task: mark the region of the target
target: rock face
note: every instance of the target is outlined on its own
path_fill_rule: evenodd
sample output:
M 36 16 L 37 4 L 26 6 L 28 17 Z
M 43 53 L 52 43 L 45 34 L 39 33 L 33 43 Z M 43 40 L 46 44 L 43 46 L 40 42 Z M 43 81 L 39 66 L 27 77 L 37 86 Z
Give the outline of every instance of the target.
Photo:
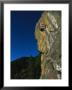
M 43 79 L 61 79 L 61 11 L 47 11 L 43 12 L 39 20 L 36 24 L 35 31 L 35 37 L 37 41 L 38 49 L 41 53 L 41 74 L 40 78 Z

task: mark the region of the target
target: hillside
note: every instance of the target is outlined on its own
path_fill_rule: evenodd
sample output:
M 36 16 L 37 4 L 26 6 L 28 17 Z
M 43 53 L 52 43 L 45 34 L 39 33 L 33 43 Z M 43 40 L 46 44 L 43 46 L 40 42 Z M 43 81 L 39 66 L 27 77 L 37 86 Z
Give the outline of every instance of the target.
M 33 57 L 23 57 L 15 60 L 11 62 L 11 79 L 39 79 L 40 77 L 41 68 L 40 64 L 41 66 L 40 58 L 40 54 L 39 56 Z

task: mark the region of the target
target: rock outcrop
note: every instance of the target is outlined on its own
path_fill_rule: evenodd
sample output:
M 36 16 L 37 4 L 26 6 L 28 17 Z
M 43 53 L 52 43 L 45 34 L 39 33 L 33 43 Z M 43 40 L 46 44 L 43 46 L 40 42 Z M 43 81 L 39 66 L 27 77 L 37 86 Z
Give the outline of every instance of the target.
M 43 79 L 60 79 L 61 77 L 61 11 L 46 11 L 44 12 L 43 12 L 39 20 L 36 24 L 35 31 L 35 37 L 37 41 L 38 49 L 41 53 L 41 74 L 40 78 Z

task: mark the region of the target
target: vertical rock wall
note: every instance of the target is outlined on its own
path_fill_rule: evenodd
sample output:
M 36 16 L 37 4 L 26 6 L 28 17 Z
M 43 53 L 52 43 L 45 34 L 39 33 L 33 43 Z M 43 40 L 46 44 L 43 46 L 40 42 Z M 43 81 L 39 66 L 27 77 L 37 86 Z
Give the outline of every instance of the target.
M 41 74 L 40 78 L 43 79 L 60 79 L 61 77 L 61 11 L 44 11 L 39 20 L 36 24 L 35 31 L 35 37 L 37 41 L 38 49 L 41 53 Z

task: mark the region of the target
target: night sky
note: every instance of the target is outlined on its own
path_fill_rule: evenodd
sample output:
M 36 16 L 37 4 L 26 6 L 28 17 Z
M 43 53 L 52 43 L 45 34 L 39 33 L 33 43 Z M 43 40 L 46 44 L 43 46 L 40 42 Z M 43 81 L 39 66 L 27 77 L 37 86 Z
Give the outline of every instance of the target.
M 33 56 L 33 57 L 38 55 L 39 51 L 38 53 L 37 46 L 37 40 L 36 42 L 34 31 L 35 33 L 35 26 L 40 17 L 42 13 L 42 11 L 11 11 L 11 61 L 12 61 L 18 58 L 22 57 Z

